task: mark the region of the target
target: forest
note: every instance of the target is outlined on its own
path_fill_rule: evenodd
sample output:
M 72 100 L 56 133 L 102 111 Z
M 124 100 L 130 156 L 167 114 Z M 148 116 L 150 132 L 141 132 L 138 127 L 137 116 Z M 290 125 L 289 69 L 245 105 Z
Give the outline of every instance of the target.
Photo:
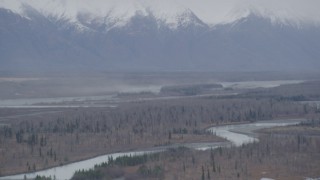
M 188 96 L 177 99 L 158 99 L 146 101 L 134 101 L 122 103 L 117 107 L 53 109 L 54 113 L 40 114 L 36 116 L 24 116 L 0 122 L 0 176 L 26 172 L 30 172 L 70 163 L 109 153 L 180 143 L 205 142 L 222 142 L 226 140 L 208 132 L 207 128 L 220 125 L 254 122 L 264 120 L 299 118 L 311 119 L 319 121 L 320 108 L 303 102 L 320 99 L 320 82 L 307 82 L 302 84 L 290 85 L 285 85 L 273 88 L 254 89 L 237 95 L 211 96 Z M 250 144 L 239 148 L 225 148 L 211 151 L 200 152 L 182 148 L 162 153 L 155 158 L 148 157 L 142 160 L 137 157 L 124 157 L 111 161 L 112 166 L 106 165 L 106 170 L 102 164 L 89 172 L 78 171 L 73 179 L 81 178 L 83 174 L 89 173 L 103 175 L 107 172 L 119 174 L 126 176 L 128 166 L 138 167 L 138 177 L 148 177 L 164 179 L 190 177 L 197 174 L 197 178 L 207 179 L 226 178 L 236 177 L 245 179 L 260 176 L 253 174 L 255 167 L 265 168 L 279 159 L 278 165 L 285 165 L 293 172 L 297 170 L 305 162 L 298 159 L 294 162 L 289 161 L 291 156 L 298 153 L 300 157 L 312 155 L 309 172 L 317 172 L 313 164 L 319 160 L 319 146 L 318 132 L 315 136 L 304 133 L 313 131 L 303 131 L 289 136 L 273 135 L 283 132 L 281 131 L 275 133 L 263 132 L 259 143 Z M 38 109 L 19 109 L 1 108 L 0 113 L 3 117 L 18 113 L 38 113 Z M 181 163 L 178 167 L 182 167 L 182 174 L 176 174 L 167 170 L 174 167 L 175 163 Z M 280 155 L 289 147 L 294 147 L 298 140 L 298 149 L 293 148 L 288 157 Z M 227 163 L 232 163 L 234 170 L 227 173 L 225 169 L 232 164 Z M 268 158 L 274 155 L 282 158 Z M 196 169 L 196 174 L 192 173 L 192 169 Z M 245 157 L 245 164 L 240 162 Z M 262 152 L 261 148 L 269 150 Z M 207 156 L 211 158 L 203 158 Z

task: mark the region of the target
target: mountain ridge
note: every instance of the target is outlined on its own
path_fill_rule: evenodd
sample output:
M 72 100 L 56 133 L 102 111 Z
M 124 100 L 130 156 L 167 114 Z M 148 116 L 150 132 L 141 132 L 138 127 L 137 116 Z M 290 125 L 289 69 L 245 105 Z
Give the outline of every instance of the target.
M 44 16 L 47 17 L 65 18 L 74 23 L 79 23 L 78 18 L 79 14 L 85 14 L 88 16 L 98 19 L 102 19 L 109 18 L 109 21 L 117 21 L 120 27 L 124 25 L 133 17 L 138 14 L 148 16 L 152 14 L 155 18 L 164 22 L 168 25 L 173 24 L 177 24 L 178 17 L 187 12 L 190 12 L 203 22 L 209 26 L 213 26 L 221 24 L 228 24 L 234 22 L 251 14 L 255 14 L 270 19 L 276 23 L 286 23 L 298 25 L 301 24 L 310 24 L 320 26 L 320 21 L 316 22 L 312 22 L 312 20 L 308 20 L 304 14 L 296 15 L 292 15 L 293 10 L 289 9 L 272 10 L 259 6 L 250 5 L 236 8 L 232 6 L 230 8 L 220 22 L 212 23 L 214 22 L 208 22 L 215 17 L 213 15 L 209 20 L 200 15 L 199 11 L 195 11 L 194 7 L 184 4 L 179 0 L 165 0 L 160 2 L 155 0 L 103 0 L 105 1 L 97 0 L 88 1 L 82 0 L 38 0 L 0 0 L 0 8 L 10 9 L 13 12 L 28 17 L 25 13 L 26 6 L 33 9 Z
M 142 70 L 155 71 L 257 71 L 283 71 L 317 71 L 320 67 L 319 59 L 320 55 L 320 32 L 318 26 L 297 26 L 293 24 L 275 23 L 270 19 L 258 14 L 252 13 L 233 22 L 211 26 L 205 23 L 191 11 L 185 11 L 188 16 L 182 16 L 175 29 L 151 14 L 136 13 L 124 26 L 115 26 L 105 23 L 108 19 L 96 19 L 85 14 L 78 16 L 80 24 L 71 22 L 68 18 L 61 16 L 47 16 L 31 7 L 25 6 L 25 12 L 28 17 L 0 8 L 0 56 L 1 70 L 20 71 L 26 70 L 35 71 L 43 70 L 50 71 L 57 69 L 64 71 L 73 71 L 89 69 L 93 71 L 107 71 L 111 70 L 138 71 Z

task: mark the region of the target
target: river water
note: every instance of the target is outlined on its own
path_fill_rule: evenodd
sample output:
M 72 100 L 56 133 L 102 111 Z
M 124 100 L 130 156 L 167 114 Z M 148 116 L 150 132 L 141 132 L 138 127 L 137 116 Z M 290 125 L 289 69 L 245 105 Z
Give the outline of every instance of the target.
M 116 153 L 109 154 L 78 162 L 77 162 L 62 166 L 40 171 L 33 173 L 22 174 L 3 177 L 0 177 L 0 180 L 13 180 L 24 179 L 24 175 L 28 178 L 33 178 L 38 175 L 43 176 L 48 176 L 55 177 L 60 180 L 69 179 L 71 178 L 75 171 L 85 169 L 83 170 L 87 170 L 94 167 L 94 165 L 104 163 L 102 162 L 107 162 L 109 157 L 115 158 L 120 156 L 129 155 L 133 156 L 136 155 L 141 155 L 147 153 L 153 153 L 167 150 L 169 148 L 174 148 L 182 146 L 199 150 L 204 150 L 212 148 L 224 147 L 229 146 L 232 144 L 236 146 L 240 146 L 244 144 L 253 142 L 254 141 L 258 141 L 257 136 L 254 132 L 256 130 L 273 127 L 280 126 L 285 126 L 297 124 L 304 120 L 298 119 L 292 120 L 282 120 L 262 121 L 254 123 L 247 124 L 231 125 L 219 126 L 210 128 L 207 130 L 218 136 L 225 138 L 231 142 L 213 143 L 200 143 L 178 144 L 167 146 L 163 146 L 151 148 L 135 151 Z
M 120 86 L 113 92 L 108 95 L 94 96 L 67 97 L 38 98 L 9 99 L 0 99 L 0 108 L 59 108 L 94 107 L 115 107 L 120 102 L 126 102 L 126 99 L 119 99 L 116 94 L 121 92 L 128 93 L 151 92 L 157 94 L 163 86 L 160 84 L 151 86 L 150 85 L 144 86 Z M 222 85 L 225 88 L 242 89 L 265 88 L 275 87 L 286 84 L 295 84 L 300 83 L 305 81 L 295 80 L 279 80 L 275 81 L 253 81 L 231 82 L 215 82 Z M 167 97 L 147 98 L 142 100 L 172 99 L 183 97 L 175 97 L 169 96 Z M 221 94 L 224 95 L 229 95 L 227 94 Z
M 220 137 L 222 137 L 226 139 L 236 146 L 240 146 L 244 144 L 251 143 L 258 140 L 257 134 L 254 131 L 265 128 L 268 128 L 282 126 L 294 125 L 299 123 L 304 120 L 300 119 L 294 119 L 292 120 L 279 120 L 265 121 L 261 121 L 254 123 L 247 124 L 231 125 L 221 126 L 209 128 L 208 130 Z
M 115 95 L 107 95 L 103 96 L 94 96 L 72 97 L 66 97 L 44 98 L 40 98 L 12 99 L 0 100 L 0 108 L 64 108 L 85 107 L 107 107 L 111 106 L 112 108 L 112 105 L 108 104 L 107 105 L 103 104 L 99 104 L 100 101 L 107 101 L 111 103 L 116 100 Z

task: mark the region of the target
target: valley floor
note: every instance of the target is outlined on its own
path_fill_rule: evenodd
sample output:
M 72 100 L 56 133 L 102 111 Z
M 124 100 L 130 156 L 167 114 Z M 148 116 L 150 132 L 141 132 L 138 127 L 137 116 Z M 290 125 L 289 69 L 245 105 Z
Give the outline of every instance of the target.
M 220 148 L 214 150 L 200 151 L 195 151 L 184 148 L 174 149 L 154 155 L 148 155 L 145 160 L 132 165 L 130 162 L 137 162 L 135 157 L 129 158 L 118 158 L 111 163 L 96 167 L 94 170 L 82 172 L 78 171 L 72 179 L 75 180 L 83 180 L 90 179 L 96 176 L 100 179 L 111 179 L 115 178 L 132 179 L 201 179 L 205 180 L 216 179 L 260 179 L 265 178 L 287 180 L 297 180 L 320 177 L 320 132 L 319 134 L 320 126 L 308 127 L 299 125 L 297 126 L 286 127 L 263 130 L 263 134 L 260 134 L 260 142 L 246 145 L 240 147 Z M 305 128 L 311 128 L 318 133 L 308 134 L 308 132 L 302 133 Z
M 27 108 L 0 108 L 0 176 L 12 174 L 31 172 L 94 157 L 99 155 L 178 143 L 203 142 L 220 142 L 225 140 L 206 132 L 207 127 L 225 124 L 235 124 L 263 120 L 297 118 L 301 118 L 318 120 L 320 112 L 318 106 L 304 103 L 306 101 L 315 101 L 320 99 L 320 81 L 298 83 L 269 88 L 257 88 L 236 94 L 219 96 L 193 96 L 174 99 L 166 99 L 130 101 L 121 103 L 116 107 L 58 108 L 45 108 L 41 109 Z M 318 163 L 318 138 L 311 133 L 317 134 L 318 130 L 306 126 L 308 134 L 304 134 L 304 129 L 296 132 L 308 138 L 300 139 L 295 136 L 280 136 L 266 135 L 261 137 L 261 143 L 256 143 L 239 148 L 223 149 L 221 154 L 214 149 L 215 165 L 210 164 L 210 152 L 197 152 L 186 150 L 181 153 L 169 152 L 160 160 L 161 172 L 167 172 L 159 176 L 167 179 L 202 178 L 202 174 L 210 174 L 210 178 L 218 177 L 227 178 L 233 177 L 246 178 L 266 177 L 277 178 L 297 178 L 295 171 L 305 175 L 314 176 L 317 168 L 314 164 Z M 200 89 L 196 86 L 175 87 L 170 89 L 171 93 L 187 94 L 195 90 L 201 91 L 208 86 L 202 85 Z M 139 167 L 129 167 L 128 171 L 134 174 Z M 286 162 L 289 169 L 273 168 L 284 164 Z M 153 162 L 146 167 L 151 168 L 155 162 Z M 292 151 L 284 148 L 292 146 Z M 282 174 L 286 170 L 293 173 Z M 230 89 L 221 89 L 221 91 L 230 91 Z M 303 164 L 308 168 L 301 168 Z M 297 147 L 297 140 L 300 147 Z M 135 95 L 130 94 L 130 98 Z

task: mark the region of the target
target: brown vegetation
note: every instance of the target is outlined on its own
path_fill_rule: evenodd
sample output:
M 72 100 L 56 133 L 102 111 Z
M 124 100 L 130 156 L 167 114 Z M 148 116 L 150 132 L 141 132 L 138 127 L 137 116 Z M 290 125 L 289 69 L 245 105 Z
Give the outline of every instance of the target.
M 124 103 L 116 108 L 91 108 L 57 109 L 31 116 L 21 116 L 2 119 L 0 127 L 0 174 L 4 175 L 22 172 L 28 172 L 72 162 L 108 153 L 175 143 L 182 143 L 198 141 L 222 141 L 213 135 L 208 135 L 204 128 L 214 125 L 281 118 L 313 116 L 319 112 L 316 108 L 294 102 L 289 98 L 278 98 L 250 94 L 245 96 L 211 97 L 203 97 L 166 100 L 159 100 L 131 103 Z M 38 114 L 39 110 L 28 109 L 24 110 L 10 109 L 0 109 L 0 115 L 7 116 L 21 114 L 25 111 Z M 202 170 L 202 166 L 206 169 L 204 164 L 196 168 Z
M 148 158 L 147 162 L 131 166 L 127 165 L 119 166 L 115 169 L 114 166 L 105 166 L 95 170 L 95 172 L 108 172 L 107 175 L 115 174 L 113 178 L 122 177 L 126 179 L 201 179 L 205 180 L 216 179 L 259 179 L 266 177 L 274 179 L 289 180 L 299 180 L 308 177 L 315 178 L 320 176 L 320 133 L 311 136 L 307 133 L 301 133 L 305 127 L 301 126 L 293 126 L 295 127 L 268 129 L 273 133 L 260 136 L 260 141 L 252 144 L 248 144 L 240 147 L 222 148 L 206 151 L 194 151 L 184 148 L 172 149 L 166 152 L 161 153 L 158 155 L 150 155 L 158 158 Z M 141 169 L 152 169 L 156 167 L 162 172 L 151 177 L 150 175 L 141 173 Z M 311 128 L 319 130 L 320 126 Z M 84 177 L 80 178 L 73 179 L 89 179 Z M 291 134 L 284 135 L 289 131 Z M 122 172 L 116 175 L 115 172 Z

